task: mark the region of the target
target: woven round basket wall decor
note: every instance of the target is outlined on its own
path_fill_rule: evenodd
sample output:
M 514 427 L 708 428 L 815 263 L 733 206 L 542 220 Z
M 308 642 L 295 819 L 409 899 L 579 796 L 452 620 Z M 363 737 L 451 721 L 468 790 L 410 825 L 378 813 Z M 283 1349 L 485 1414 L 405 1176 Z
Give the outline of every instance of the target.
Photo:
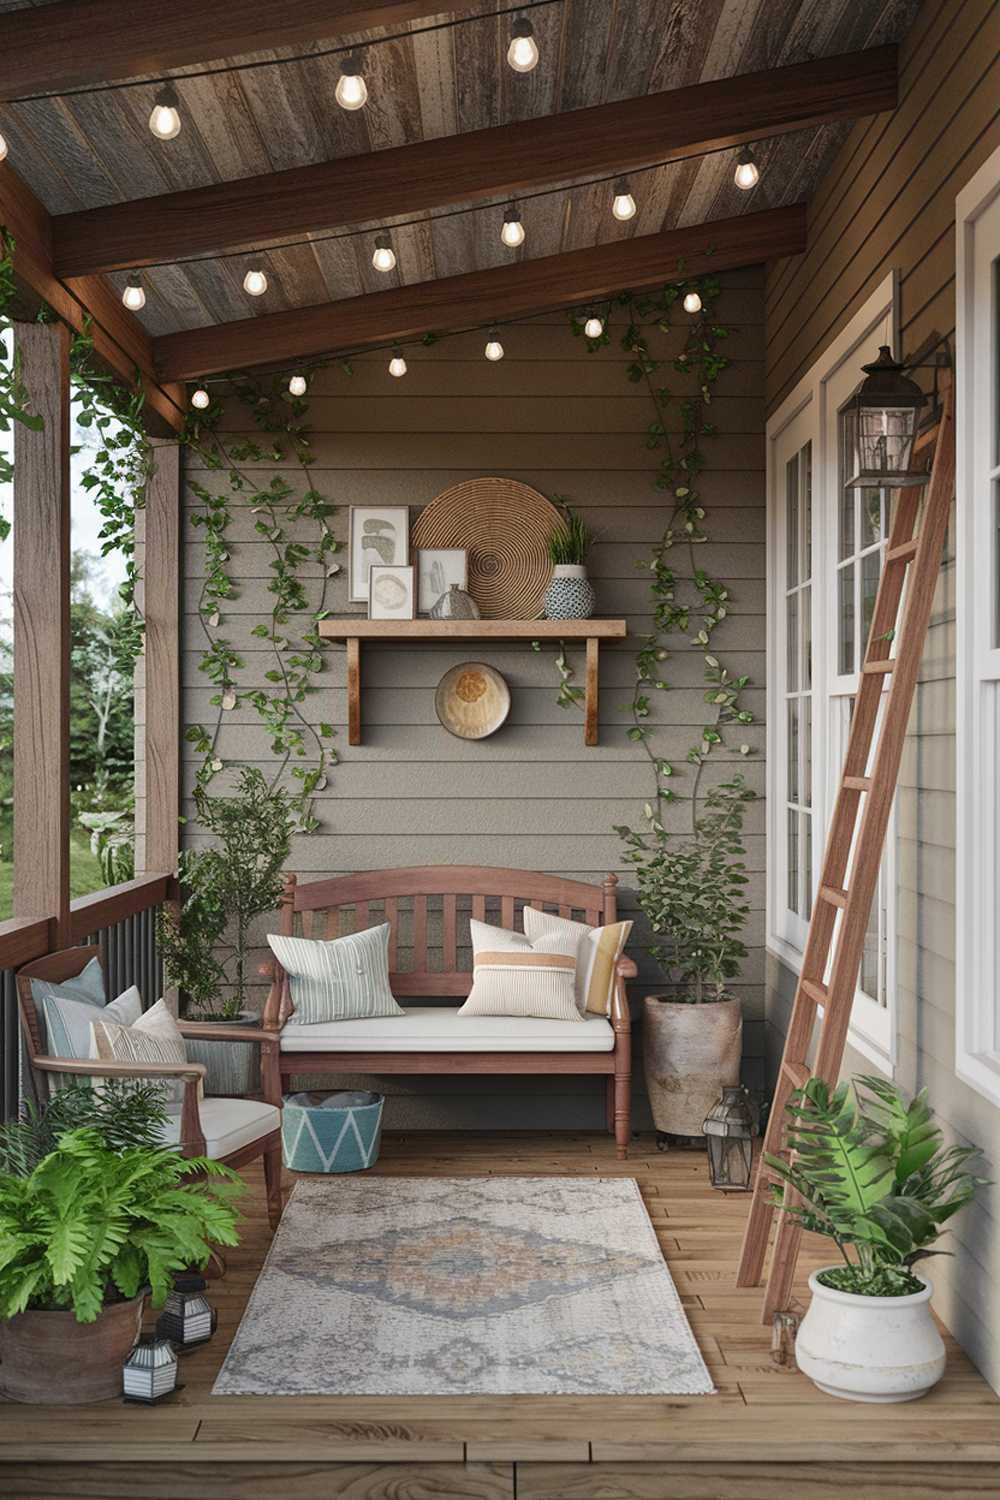
M 442 492 L 420 513 L 412 529 L 411 542 L 415 548 L 456 547 L 468 550 L 468 590 L 486 619 L 538 619 L 553 568 L 547 551 L 549 538 L 562 523 L 560 512 L 546 497 L 523 483 L 503 478 L 486 477 L 457 484 Z

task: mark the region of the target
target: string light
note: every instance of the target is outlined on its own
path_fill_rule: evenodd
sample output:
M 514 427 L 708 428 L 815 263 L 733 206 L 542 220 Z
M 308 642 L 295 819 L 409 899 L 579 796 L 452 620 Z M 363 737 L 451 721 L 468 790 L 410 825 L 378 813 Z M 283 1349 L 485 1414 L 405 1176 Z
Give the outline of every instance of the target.
M 702 310 L 702 300 L 699 294 L 695 289 L 687 292 L 683 299 L 683 309 L 690 314 L 695 314 Z
M 123 305 L 132 312 L 139 312 L 146 304 L 146 295 L 142 284 L 141 275 L 133 274 L 128 277 L 126 287 L 122 296 Z
M 393 351 L 393 355 L 389 363 L 389 372 L 392 377 L 399 378 L 405 375 L 407 371 L 407 365 L 400 348 L 396 346 Z
M 292 374 L 289 383 L 289 393 L 294 397 L 301 397 L 305 395 L 307 390 L 307 381 L 305 376 L 300 373 Z
M 494 362 L 501 360 L 504 356 L 504 351 L 503 346 L 499 339 L 498 331 L 495 327 L 489 330 L 488 339 L 485 348 L 484 353 L 487 360 Z
M 598 315 L 590 314 L 584 325 L 584 330 L 585 336 L 591 339 L 599 338 L 603 334 L 604 328 L 604 322 Z
M 251 296 L 257 297 L 263 295 L 268 287 L 268 280 L 266 274 L 260 269 L 249 269 L 246 274 L 243 281 L 244 290 Z
M 501 236 L 502 242 L 509 248 L 517 248 L 525 242 L 525 231 L 518 210 L 512 204 L 505 212 Z
M 155 97 L 154 105 L 149 118 L 149 129 L 158 140 L 168 141 L 177 137 L 181 129 L 181 119 L 179 111 L 179 98 L 173 85 L 169 83 L 163 85 Z
M 341 107 L 349 111 L 358 110 L 364 106 L 368 98 L 368 89 L 361 72 L 361 66 L 358 58 L 353 55 L 344 59 L 340 66 L 342 72 L 335 91 L 336 100 Z
M 0 161 L 2 161 L 8 156 L 8 144 L 5 137 L 0 132 Z
M 742 190 L 747 191 L 755 187 L 758 183 L 760 174 L 751 147 L 745 146 L 738 155 L 734 179 L 736 186 Z
M 206 389 L 200 387 L 195 390 L 190 398 L 192 407 L 201 410 L 206 409 L 210 404 L 210 396 Z
M 635 216 L 637 209 L 635 199 L 631 193 L 629 183 L 626 178 L 620 178 L 615 182 L 612 209 L 613 216 L 620 221 L 626 221 Z
M 539 60 L 539 50 L 534 37 L 533 26 L 526 17 L 518 17 L 512 26 L 512 37 L 507 54 L 508 63 L 513 70 L 522 74 L 530 72 L 536 67 Z
M 384 273 L 390 272 L 396 267 L 397 261 L 395 254 L 391 246 L 390 236 L 386 233 L 380 233 L 375 240 L 375 247 L 372 259 L 372 263 L 375 269 Z

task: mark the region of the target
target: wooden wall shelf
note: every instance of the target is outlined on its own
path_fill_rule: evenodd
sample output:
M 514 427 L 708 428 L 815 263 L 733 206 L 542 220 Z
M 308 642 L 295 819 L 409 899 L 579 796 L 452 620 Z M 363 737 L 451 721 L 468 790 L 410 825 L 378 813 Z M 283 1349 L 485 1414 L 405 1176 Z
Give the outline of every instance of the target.
M 320 620 L 318 628 L 320 637 L 345 641 L 347 650 L 348 740 L 351 746 L 362 744 L 361 715 L 361 641 L 366 640 L 391 641 L 453 641 L 547 640 L 586 641 L 586 667 L 584 729 L 585 744 L 592 747 L 598 743 L 599 671 L 599 649 L 601 640 L 624 639 L 628 633 L 625 619 L 596 619 L 565 621 L 537 620 L 372 620 L 360 617 Z

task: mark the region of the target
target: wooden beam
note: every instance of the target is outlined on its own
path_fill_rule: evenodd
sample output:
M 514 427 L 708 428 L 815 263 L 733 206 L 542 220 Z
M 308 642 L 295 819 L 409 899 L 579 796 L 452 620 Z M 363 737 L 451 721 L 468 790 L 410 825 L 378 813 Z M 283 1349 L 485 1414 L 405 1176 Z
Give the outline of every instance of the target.
M 142 605 L 145 624 L 144 649 L 138 665 L 143 687 L 144 712 L 141 726 L 136 724 L 137 751 L 144 764 L 142 815 L 143 857 L 135 873 L 176 872 L 179 844 L 181 740 L 180 684 L 181 516 L 181 447 L 175 443 L 155 443 L 155 469 L 147 491 L 146 504 L 142 513 Z
M 59 948 L 70 941 L 69 886 L 70 436 L 69 332 L 63 324 L 17 324 L 14 339 L 34 408 L 45 424 L 38 432 L 14 423 L 13 547 L 14 645 L 14 834 L 13 913 L 16 918 L 53 919 L 53 940 Z
M 292 0 L 292 4 L 276 5 L 273 0 L 240 0 L 236 4 L 212 5 L 200 0 L 171 0 L 170 5 L 136 4 L 136 0 L 61 0 L 41 8 L 21 10 L 0 16 L 0 98 L 9 99 L 38 92 L 64 91 L 143 74 L 163 74 L 176 68 L 297 44 L 334 39 L 385 26 L 395 27 L 441 13 L 442 5 L 431 0 Z M 480 12 L 478 0 L 449 0 L 447 13 Z
M 699 84 L 666 92 L 278 172 L 58 216 L 54 221 L 54 260 L 58 275 L 74 275 L 173 261 L 187 256 L 255 246 L 295 236 L 425 212 L 460 203 L 477 203 L 541 189 L 578 178 L 696 156 L 835 119 L 870 114 L 896 107 L 897 59 L 895 47 L 882 47 Z
M 187 380 L 229 371 L 411 341 L 429 332 L 451 331 L 586 303 L 625 289 L 641 290 L 684 276 L 743 266 L 803 252 L 806 244 L 805 205 L 793 205 L 729 219 L 365 295 L 166 335 L 153 342 L 157 366 L 164 380 Z
M 6 162 L 0 165 L 0 223 L 15 240 L 14 270 L 19 282 L 77 332 L 82 332 L 89 316 L 96 357 L 110 370 L 131 383 L 139 373 L 149 410 L 164 431 L 179 431 L 185 419 L 187 403 L 183 387 L 162 388 L 155 377 L 151 339 L 137 319 L 124 307 L 119 296 L 99 275 L 59 280 L 52 269 L 52 221 L 43 205 Z

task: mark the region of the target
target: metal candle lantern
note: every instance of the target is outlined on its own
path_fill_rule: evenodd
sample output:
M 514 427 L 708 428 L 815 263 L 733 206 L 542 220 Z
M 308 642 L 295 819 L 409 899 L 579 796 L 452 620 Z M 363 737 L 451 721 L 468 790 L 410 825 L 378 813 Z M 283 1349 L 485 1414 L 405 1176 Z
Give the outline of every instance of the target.
M 926 481 L 927 475 L 911 472 L 910 465 L 920 412 L 925 398 L 919 386 L 903 373 L 903 366 L 894 359 L 889 346 L 881 346 L 877 360 L 863 367 L 866 377 L 841 413 L 845 458 L 846 488 L 909 487 Z
M 711 1186 L 724 1190 L 748 1191 L 752 1183 L 754 1120 L 750 1097 L 743 1086 L 728 1086 L 723 1088 L 722 1097 L 711 1109 L 703 1124 L 709 1159 Z
M 198 1274 L 175 1277 L 174 1289 L 167 1298 L 157 1324 L 157 1334 L 184 1349 L 206 1342 L 215 1330 L 217 1323 L 217 1313 L 202 1294 L 206 1287 L 205 1279 Z
M 152 1404 L 177 1390 L 177 1357 L 168 1338 L 141 1340 L 134 1348 L 123 1366 L 123 1393 L 126 1401 Z

